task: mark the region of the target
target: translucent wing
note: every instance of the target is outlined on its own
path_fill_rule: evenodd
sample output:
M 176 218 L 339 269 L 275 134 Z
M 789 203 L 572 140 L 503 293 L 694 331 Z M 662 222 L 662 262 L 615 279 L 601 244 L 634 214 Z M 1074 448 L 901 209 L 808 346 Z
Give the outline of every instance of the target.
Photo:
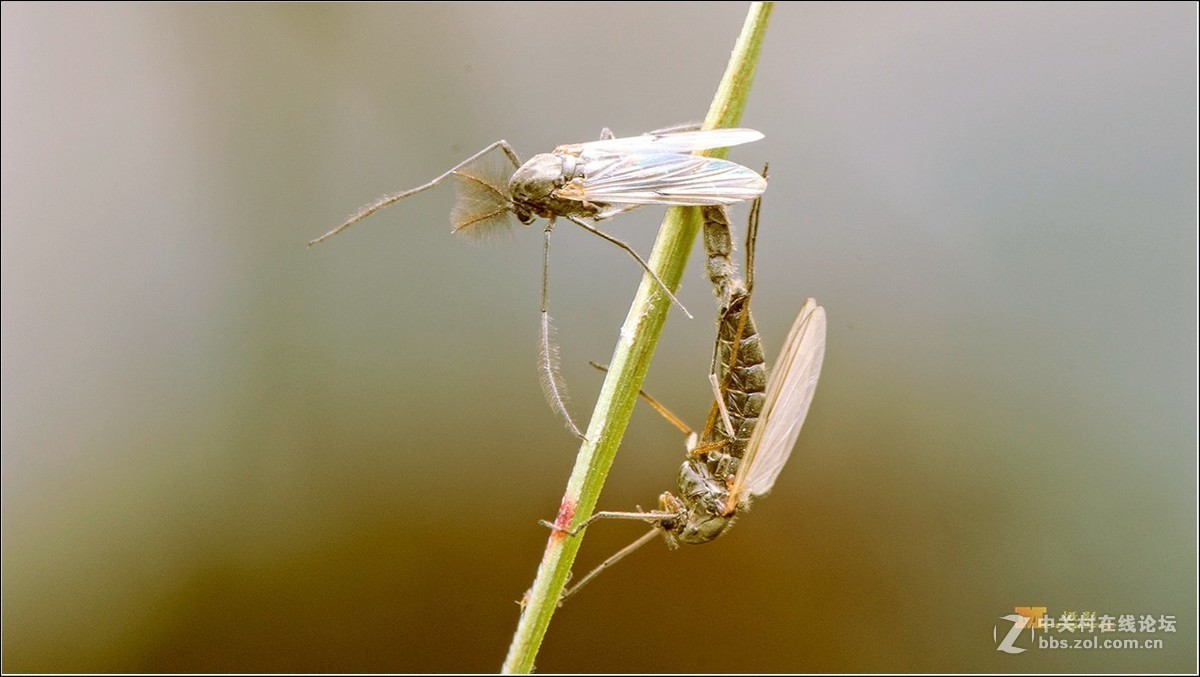
M 762 133 L 751 129 L 721 129 L 655 133 L 575 144 L 562 145 L 555 149 L 555 153 L 564 153 L 574 155 L 598 155 L 656 153 L 689 153 L 693 151 L 729 147 L 756 141 L 765 137 Z
M 825 311 L 812 299 L 808 299 L 802 308 L 788 336 L 777 363 L 769 376 L 763 410 L 748 443 L 747 452 L 731 487 L 727 510 L 731 510 L 747 497 L 761 495 L 770 490 L 791 453 L 813 398 L 824 356 L 826 328 Z
M 512 227 L 510 212 L 511 197 L 507 191 L 508 180 L 513 168 L 499 153 L 490 153 L 452 172 L 456 187 L 456 201 L 451 213 L 452 232 L 473 239 L 481 240 L 509 234 Z
M 600 203 L 637 204 L 641 205 L 656 204 L 691 206 L 726 205 L 756 198 L 766 190 L 766 181 L 761 175 L 741 165 L 725 160 L 678 154 L 613 155 L 587 161 L 583 166 L 584 179 L 577 179 L 556 190 L 555 196 L 567 199 Z

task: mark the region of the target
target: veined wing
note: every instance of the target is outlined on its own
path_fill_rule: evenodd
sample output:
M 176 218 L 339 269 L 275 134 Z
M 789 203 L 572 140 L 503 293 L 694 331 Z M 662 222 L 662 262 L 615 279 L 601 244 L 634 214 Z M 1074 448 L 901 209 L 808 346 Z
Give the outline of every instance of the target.
M 793 325 L 779 358 L 769 377 L 762 413 L 748 443 L 746 454 L 731 487 L 726 510 L 731 511 L 745 498 L 764 494 L 770 490 L 791 453 L 812 401 L 824 357 L 826 328 L 826 317 L 823 309 L 811 298 L 806 301 Z
M 687 153 L 700 150 L 729 147 L 756 141 L 765 137 L 762 133 L 751 129 L 737 128 L 655 133 L 575 144 L 562 145 L 556 148 L 554 152 L 580 156 L 594 156 L 621 154 Z
M 647 205 L 656 204 L 691 206 L 728 205 L 758 197 L 766 190 L 767 182 L 761 175 L 741 165 L 725 160 L 678 154 L 647 154 L 610 156 L 586 162 L 583 167 L 584 178 L 574 180 L 554 192 L 557 197 L 588 202 Z

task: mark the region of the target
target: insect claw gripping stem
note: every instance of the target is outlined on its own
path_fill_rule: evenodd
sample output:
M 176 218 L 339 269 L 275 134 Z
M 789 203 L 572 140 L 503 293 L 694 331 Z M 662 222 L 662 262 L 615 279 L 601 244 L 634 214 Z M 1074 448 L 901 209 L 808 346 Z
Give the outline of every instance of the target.
M 551 530 L 552 532 L 565 534 L 572 537 L 577 536 L 589 523 L 585 523 L 573 529 L 561 527 L 547 520 L 539 519 L 538 524 Z

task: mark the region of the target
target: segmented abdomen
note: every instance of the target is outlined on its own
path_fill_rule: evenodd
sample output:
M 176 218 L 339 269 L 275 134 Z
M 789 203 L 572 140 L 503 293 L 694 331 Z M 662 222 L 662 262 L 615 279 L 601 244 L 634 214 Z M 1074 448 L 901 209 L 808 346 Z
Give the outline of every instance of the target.
M 719 319 L 718 336 L 719 379 L 734 433 L 724 452 L 738 459 L 742 458 L 748 441 L 761 413 L 765 395 L 767 371 L 760 338 L 749 310 L 749 295 L 744 292 L 735 292 L 728 308 L 724 309 Z M 724 424 L 719 418 L 709 427 L 711 440 L 701 442 L 728 440 Z
M 719 452 L 737 459 L 742 458 L 751 433 L 761 412 L 765 393 L 767 371 L 760 338 L 750 311 L 750 292 L 732 260 L 733 239 L 726 209 L 722 207 L 704 207 L 703 211 L 703 238 L 708 260 L 707 272 L 718 300 L 717 357 L 717 374 L 721 392 L 732 423 L 733 437 L 729 438 L 718 410 L 714 405 L 701 440 L 701 446 L 727 442 Z M 733 472 L 736 468 L 724 467 L 724 471 Z

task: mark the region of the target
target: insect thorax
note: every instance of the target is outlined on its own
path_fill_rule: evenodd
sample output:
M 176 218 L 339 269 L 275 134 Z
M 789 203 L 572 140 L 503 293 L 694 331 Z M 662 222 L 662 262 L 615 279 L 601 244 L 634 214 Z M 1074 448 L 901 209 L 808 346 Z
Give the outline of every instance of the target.
M 681 467 L 678 480 L 681 508 L 677 517 L 668 525 L 664 525 L 674 538 L 684 543 L 699 544 L 713 540 L 727 529 L 732 523 L 732 516 L 724 514 L 724 506 L 728 493 L 727 477 L 731 476 L 731 468 L 736 468 L 737 460 L 719 452 L 712 452 L 689 458 Z
M 508 189 L 514 204 L 514 211 L 520 216 L 522 212 L 534 214 L 543 218 L 560 216 L 594 217 L 604 205 L 595 205 L 584 201 L 560 197 L 556 192 L 578 178 L 575 158 L 551 153 L 542 153 L 534 156 L 515 171 L 509 180 Z

